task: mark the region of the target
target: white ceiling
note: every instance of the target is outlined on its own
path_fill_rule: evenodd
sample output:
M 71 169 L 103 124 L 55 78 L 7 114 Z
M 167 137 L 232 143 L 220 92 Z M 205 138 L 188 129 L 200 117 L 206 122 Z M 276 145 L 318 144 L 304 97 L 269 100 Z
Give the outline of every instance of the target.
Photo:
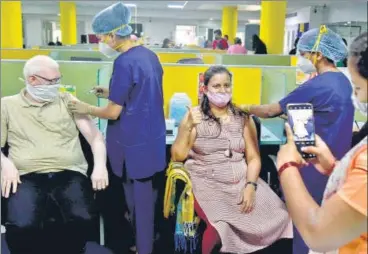
M 150 17 L 170 18 L 175 17 L 181 19 L 208 19 L 221 20 L 221 11 L 224 6 L 228 6 L 249 5 L 260 4 L 260 0 L 246 1 L 156 1 L 131 1 L 127 0 L 122 2 L 128 4 L 135 4 L 137 7 L 137 17 Z M 56 16 L 59 12 L 59 1 L 51 0 L 36 1 L 30 0 L 23 0 L 23 13 L 33 15 L 44 14 Z M 322 6 L 326 5 L 343 6 L 350 5 L 354 3 L 359 3 L 366 2 L 366 0 L 288 0 L 288 12 L 292 12 L 298 9 L 311 6 Z M 82 16 L 90 16 L 118 1 L 76 1 L 77 7 L 77 15 Z M 260 11 L 251 12 L 247 11 L 239 11 L 239 20 L 245 20 L 259 18 Z M 182 4 L 187 2 L 184 9 L 180 10 L 174 9 L 168 9 L 168 4 Z
M 136 4 L 139 9 L 163 9 L 168 10 L 167 6 L 170 4 L 181 5 L 186 2 L 188 2 L 184 9 L 189 10 L 221 10 L 225 6 L 250 5 L 256 4 L 260 4 L 261 0 L 245 1 L 161 1 L 157 0 L 153 1 L 144 1 L 121 1 L 124 3 Z M 367 2 L 364 0 L 288 0 L 288 8 L 294 9 L 295 8 L 301 8 L 311 6 L 316 6 L 346 4 L 351 4 L 359 2 Z M 77 3 L 77 7 L 85 8 L 86 7 L 97 7 L 104 8 L 118 1 L 74 1 Z M 27 0 L 23 0 L 22 2 L 24 6 L 57 6 L 60 1 L 50 0 L 39 1 Z

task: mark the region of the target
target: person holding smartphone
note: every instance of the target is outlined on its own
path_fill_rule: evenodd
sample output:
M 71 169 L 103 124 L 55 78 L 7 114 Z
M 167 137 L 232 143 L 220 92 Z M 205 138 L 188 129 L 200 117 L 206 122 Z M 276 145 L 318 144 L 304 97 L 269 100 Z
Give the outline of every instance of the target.
M 289 126 L 286 126 L 288 141 L 280 150 L 277 160 L 280 180 L 285 196 L 288 209 L 295 225 L 308 245 L 311 249 L 309 253 L 314 253 L 318 252 L 340 254 L 367 254 L 367 214 L 368 210 L 367 199 L 367 153 L 368 143 L 367 135 L 340 160 L 336 159 L 326 143 L 317 134 L 316 139 L 316 145 L 303 148 L 303 152 L 316 154 L 317 158 L 310 161 L 321 174 L 330 176 L 324 192 L 322 205 L 318 204 L 307 190 L 298 168 L 305 163 L 295 145 L 292 131 Z M 352 97 L 355 107 L 366 116 L 368 112 L 367 96 L 368 86 L 368 51 L 367 46 L 368 34 L 364 33 L 355 39 L 351 45 L 348 66 L 354 86 L 354 92 Z
M 277 103 L 257 106 L 249 105 L 242 105 L 243 110 L 259 117 L 268 118 L 275 117 L 287 113 L 287 105 L 292 104 L 310 103 L 313 107 L 313 112 L 315 123 L 315 131 L 327 144 L 336 158 L 341 159 L 350 148 L 351 144 L 354 113 L 354 107 L 351 99 L 352 87 L 347 77 L 341 72 L 337 68 L 335 64 L 347 56 L 347 49 L 341 37 L 337 34 L 324 26 L 319 29 L 313 29 L 303 34 L 299 41 L 297 46 L 298 54 L 298 67 L 306 73 L 313 73 L 317 71 L 318 75 L 302 84 L 280 101 Z M 302 168 L 300 172 L 305 185 L 314 200 L 317 204 L 321 204 L 324 191 L 328 178 L 319 172 L 313 165 L 309 165 Z M 294 253 L 301 254 L 308 254 L 308 249 L 297 230 L 294 230 Z

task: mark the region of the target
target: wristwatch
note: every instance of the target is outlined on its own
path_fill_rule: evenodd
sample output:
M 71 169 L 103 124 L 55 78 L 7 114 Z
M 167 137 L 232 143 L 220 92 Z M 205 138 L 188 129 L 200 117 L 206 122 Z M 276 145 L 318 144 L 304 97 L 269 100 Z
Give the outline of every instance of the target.
M 256 192 L 258 184 L 254 182 L 248 181 L 245 185 L 245 189 L 247 186 L 248 185 L 253 185 L 255 189 Z

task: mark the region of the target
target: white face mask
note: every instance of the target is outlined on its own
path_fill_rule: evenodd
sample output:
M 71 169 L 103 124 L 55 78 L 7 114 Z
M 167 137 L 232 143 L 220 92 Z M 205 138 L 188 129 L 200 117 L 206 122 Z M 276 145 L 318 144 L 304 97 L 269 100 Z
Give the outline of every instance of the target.
M 317 72 L 317 70 L 316 68 L 310 59 L 306 59 L 306 58 L 302 56 L 298 56 L 297 65 L 297 67 L 303 71 L 304 73 L 309 74 Z
M 99 42 L 99 51 L 105 55 L 106 57 L 111 58 L 116 57 L 121 53 L 112 48 L 107 44 L 103 42 Z
M 51 102 L 55 100 L 59 93 L 60 84 L 48 85 L 43 85 L 33 86 L 29 84 L 26 84 L 26 90 L 29 95 L 36 100 L 40 102 Z
M 368 104 L 366 101 L 365 103 L 360 101 L 359 100 L 355 94 L 354 93 L 353 91 L 352 98 L 351 96 L 353 104 L 355 108 L 356 109 L 362 113 L 363 115 L 367 115 L 368 111 Z

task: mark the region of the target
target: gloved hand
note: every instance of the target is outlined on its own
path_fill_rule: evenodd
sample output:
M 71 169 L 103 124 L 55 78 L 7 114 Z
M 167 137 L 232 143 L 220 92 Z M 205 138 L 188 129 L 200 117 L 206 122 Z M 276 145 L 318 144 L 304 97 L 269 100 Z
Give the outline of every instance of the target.
M 94 87 L 91 91 L 91 93 L 94 93 L 97 97 L 102 98 L 103 98 L 107 99 L 109 96 L 109 89 L 107 88 L 96 86 L 98 87 Z
M 81 114 L 86 114 L 90 115 L 92 113 L 93 107 L 93 106 L 84 102 L 75 100 L 73 100 L 68 102 L 68 108 L 72 113 Z

